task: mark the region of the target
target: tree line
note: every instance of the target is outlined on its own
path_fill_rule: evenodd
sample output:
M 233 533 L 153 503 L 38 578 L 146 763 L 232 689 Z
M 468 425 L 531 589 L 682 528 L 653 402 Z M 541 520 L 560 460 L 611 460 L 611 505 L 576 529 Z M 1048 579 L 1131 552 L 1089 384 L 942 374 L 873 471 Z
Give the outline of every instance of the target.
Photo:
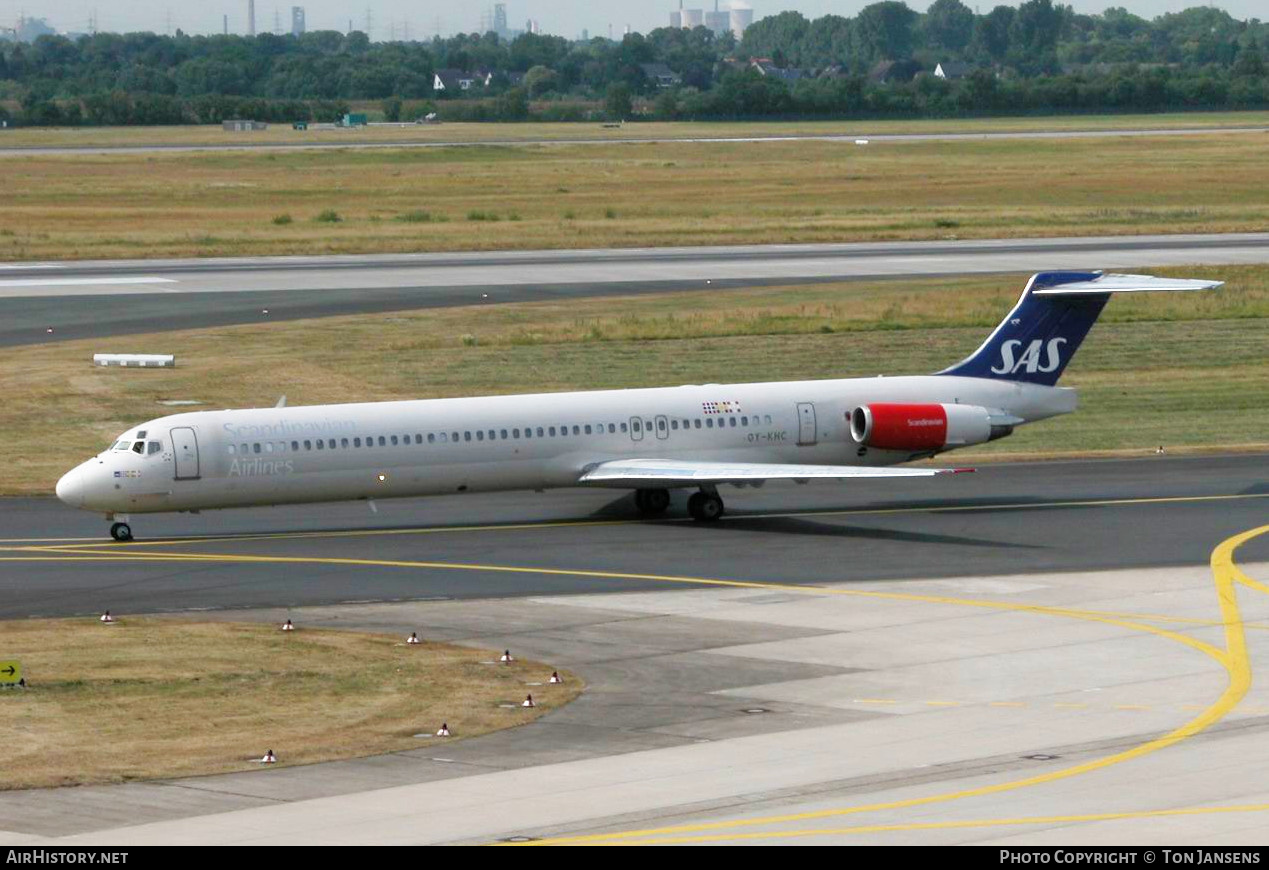
M 977 14 L 960 0 L 936 0 L 921 14 L 894 0 L 882 0 L 849 17 L 828 15 L 812 20 L 790 11 L 756 21 L 737 42 L 730 33 L 663 28 L 614 40 L 571 41 L 554 35 L 523 34 L 509 41 L 489 32 L 426 41 L 372 43 L 364 33 L 312 32 L 301 35 L 209 36 L 101 33 L 79 37 L 41 36 L 33 43 L 0 42 L 0 118 L 31 124 L 210 124 L 231 116 L 273 121 L 334 120 L 354 101 L 379 100 L 388 119 L 409 119 L 438 110 L 443 119 L 502 120 L 632 117 L 637 108 L 658 118 L 933 116 L 966 113 L 1060 112 L 1262 107 L 1269 104 L 1264 54 L 1269 25 L 1202 6 L 1145 20 L 1117 7 L 1092 16 L 1048 0 L 1031 0 Z M 458 93 L 433 90 L 434 73 L 447 69 L 488 72 L 489 82 Z M 677 77 L 673 87 L 662 87 L 646 74 L 646 64 L 665 64 Z M 961 64 L 954 81 L 929 76 L 936 64 Z M 766 75 L 749 62 L 757 57 L 792 75 Z M 903 73 L 883 80 L 877 66 L 889 60 Z

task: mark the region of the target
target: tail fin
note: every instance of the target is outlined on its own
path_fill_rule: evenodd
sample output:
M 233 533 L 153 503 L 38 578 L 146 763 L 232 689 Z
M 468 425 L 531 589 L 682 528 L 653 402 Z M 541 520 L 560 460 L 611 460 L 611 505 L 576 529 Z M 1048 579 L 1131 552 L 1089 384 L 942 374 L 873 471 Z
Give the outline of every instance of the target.
M 1198 290 L 1219 287 L 1223 282 L 1093 272 L 1042 272 L 1032 276 L 1016 305 L 980 347 L 967 359 L 937 374 L 1017 381 L 1054 386 L 1113 293 L 1158 290 Z

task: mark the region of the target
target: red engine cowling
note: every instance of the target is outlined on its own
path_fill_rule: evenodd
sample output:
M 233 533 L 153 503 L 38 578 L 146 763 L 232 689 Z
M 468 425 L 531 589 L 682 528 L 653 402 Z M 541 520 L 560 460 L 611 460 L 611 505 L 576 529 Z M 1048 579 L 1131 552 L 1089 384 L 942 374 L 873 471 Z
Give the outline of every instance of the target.
M 986 442 L 1010 434 L 1012 427 L 992 425 L 989 411 L 984 407 L 954 404 L 927 404 L 874 403 L 854 408 L 850 418 L 851 437 L 859 444 L 880 449 L 897 450 L 917 453 Z

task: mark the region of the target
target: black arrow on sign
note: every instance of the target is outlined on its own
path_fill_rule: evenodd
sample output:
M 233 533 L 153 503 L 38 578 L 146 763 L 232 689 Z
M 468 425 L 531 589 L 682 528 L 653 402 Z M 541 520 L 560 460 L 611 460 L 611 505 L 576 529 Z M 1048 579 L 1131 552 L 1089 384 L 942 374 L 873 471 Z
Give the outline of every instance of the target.
M 11 664 L 7 669 L 1 670 L 0 669 L 0 673 L 6 674 L 11 676 L 15 674 L 15 669 Z

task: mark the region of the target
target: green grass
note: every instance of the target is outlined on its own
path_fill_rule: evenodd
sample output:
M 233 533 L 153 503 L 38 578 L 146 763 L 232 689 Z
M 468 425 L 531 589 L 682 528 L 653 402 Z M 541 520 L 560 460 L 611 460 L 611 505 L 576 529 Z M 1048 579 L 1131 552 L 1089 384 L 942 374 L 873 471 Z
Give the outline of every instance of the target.
M 214 408 L 267 406 L 285 391 L 291 405 L 527 392 L 930 373 L 971 353 L 1013 304 L 1026 276 L 864 282 L 442 309 L 219 328 L 135 338 L 137 344 L 179 349 L 179 368 L 157 370 L 100 369 L 89 365 L 95 342 L 73 342 L 0 350 L 0 365 L 6 374 L 6 400 L 0 407 L 0 435 L 11 459 L 4 494 L 50 493 L 58 476 L 135 423 L 171 412 L 162 399 L 197 399 Z M 1158 270 L 1166 274 L 1223 278 L 1228 287 L 1209 293 L 1128 295 L 1115 298 L 1061 381 L 1080 391 L 1082 409 L 1074 415 L 1021 429 L 1013 437 L 970 451 L 969 456 L 1064 455 L 1110 450 L 1269 448 L 1269 265 Z
M 1246 133 L 1168 137 L 880 142 L 866 148 L 825 141 L 461 147 L 445 149 L 338 149 L 281 153 L 223 152 L 4 157 L 4 209 L 0 213 L 0 260 L 202 256 L 816 242 L 1192 232 L 1257 231 L 1269 224 L 1269 135 Z M 262 202 L 280 214 L 308 216 L 274 227 L 260 216 Z
M 414 737 L 448 723 L 453 740 L 523 724 L 572 699 L 581 689 L 580 680 L 566 673 L 564 685 L 534 691 L 537 709 L 503 708 L 498 704 L 523 699 L 525 682 L 549 676 L 554 666 L 521 661 L 502 668 L 482 665 L 498 653 L 431 642 L 408 648 L 400 638 L 303 626 L 285 635 L 274 625 L 126 617 L 107 627 L 93 619 L 25 620 L 0 623 L 7 657 L 20 659 L 30 688 L 0 694 L 0 727 L 6 736 L 6 761 L 0 768 L 0 790 L 196 775 L 260 768 L 254 760 L 271 748 L 282 765 L 357 757 L 438 745 L 439 740 Z

